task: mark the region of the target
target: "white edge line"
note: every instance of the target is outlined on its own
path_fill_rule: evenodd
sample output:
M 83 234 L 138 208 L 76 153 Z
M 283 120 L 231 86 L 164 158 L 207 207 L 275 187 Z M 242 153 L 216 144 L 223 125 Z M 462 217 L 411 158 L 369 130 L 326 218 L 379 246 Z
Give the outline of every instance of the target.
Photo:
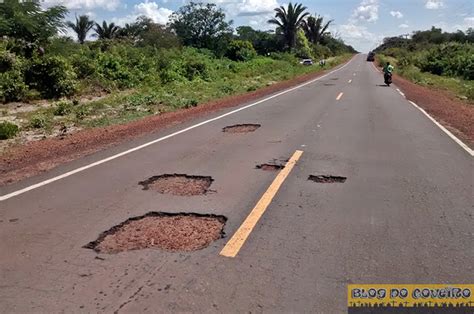
M 443 131 L 452 139 L 458 144 L 472 156 L 474 156 L 474 151 L 471 149 L 464 143 L 453 134 L 437 121 L 432 117 L 422 108 L 412 101 L 409 100 L 410 103 L 418 109 L 425 115 Z
M 410 100 L 408 100 L 408 102 L 418 109 L 436 125 L 444 132 L 453 140 L 465 150 L 469 155 L 474 156 L 474 150 L 473 150 L 453 134 L 441 124 L 437 121 L 431 116 L 422 108 L 417 105 L 417 104 Z M 404 93 L 402 92 L 397 88 L 397 91 L 402 94 L 402 96 L 406 97 Z M 380 72 L 378 68 L 372 63 L 373 67 L 374 66 L 375 70 Z
M 256 102 L 234 110 L 211 119 L 199 123 L 171 134 L 165 136 L 130 149 L 112 156 L 62 174 L 57 176 L 10 193 L 0 196 L 0 202 L 22 194 L 67 177 L 115 159 L 157 143 L 186 132 L 198 127 L 223 118 L 238 112 L 252 107 L 272 99 L 283 95 L 315 82 L 340 70 L 344 68 L 353 61 L 354 57 L 342 66 L 314 79 L 281 92 L 260 100 Z

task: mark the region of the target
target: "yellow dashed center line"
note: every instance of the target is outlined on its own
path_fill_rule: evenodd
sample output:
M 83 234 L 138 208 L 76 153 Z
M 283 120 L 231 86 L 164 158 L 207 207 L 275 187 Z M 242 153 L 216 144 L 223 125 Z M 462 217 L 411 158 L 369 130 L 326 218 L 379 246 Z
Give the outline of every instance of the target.
M 258 222 L 275 196 L 281 186 L 303 153 L 303 151 L 297 150 L 277 176 L 250 213 L 236 232 L 221 251 L 220 255 L 227 257 L 235 257 Z
M 344 93 L 342 92 L 340 93 L 339 94 L 336 99 L 336 100 L 340 100 L 342 97 Z

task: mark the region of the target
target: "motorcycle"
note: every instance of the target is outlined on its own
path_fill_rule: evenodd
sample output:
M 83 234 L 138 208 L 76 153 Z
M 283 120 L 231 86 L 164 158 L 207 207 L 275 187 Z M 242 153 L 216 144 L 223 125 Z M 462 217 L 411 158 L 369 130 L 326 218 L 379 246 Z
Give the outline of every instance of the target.
M 392 82 L 392 74 L 390 73 L 385 73 L 384 76 L 384 81 L 387 86 L 391 86 L 390 85 Z

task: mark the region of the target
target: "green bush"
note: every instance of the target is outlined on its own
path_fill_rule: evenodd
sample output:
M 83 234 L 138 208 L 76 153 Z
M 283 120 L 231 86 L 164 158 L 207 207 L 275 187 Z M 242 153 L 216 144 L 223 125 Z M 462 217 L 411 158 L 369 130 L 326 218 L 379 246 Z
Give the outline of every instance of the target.
M 204 79 L 205 80 L 209 78 L 209 74 L 207 64 L 204 62 L 200 60 L 196 59 L 192 60 L 189 60 L 185 63 L 184 68 L 184 73 L 186 78 L 191 81 L 195 79 L 196 78 Z
M 234 61 L 247 61 L 252 59 L 256 57 L 257 53 L 254 48 L 251 42 L 250 41 L 240 40 L 234 40 L 232 41 L 231 41 L 228 47 L 226 52 L 226 56 L 230 59 Z
M 331 50 L 328 47 L 318 44 L 312 46 L 313 54 L 314 57 L 318 59 L 327 58 L 331 56 L 332 54 Z
M 416 65 L 424 72 L 429 72 L 436 75 L 443 75 L 456 77 L 461 77 L 467 80 L 474 80 L 474 44 L 448 43 L 449 44 L 444 44 L 433 47 L 423 54 L 423 57 L 416 58 Z
M 31 62 L 26 74 L 26 83 L 40 92 L 41 95 L 46 98 L 58 98 L 71 95 L 75 92 L 76 86 L 76 75 L 72 67 L 65 58 L 58 56 L 51 56 L 49 57 L 44 57 L 34 58 Z
M 153 93 L 151 94 L 136 94 L 129 96 L 125 104 L 131 107 L 148 106 L 156 105 L 155 104 L 159 103 L 159 98 L 157 94 Z
M 83 79 L 87 78 L 92 77 L 97 73 L 98 64 L 97 59 L 94 58 L 83 53 L 79 53 L 81 54 L 76 54 L 72 56 L 71 61 L 73 68 L 79 79 Z
M 113 81 L 117 84 L 119 88 L 130 87 L 134 86 L 134 81 L 132 75 L 129 71 L 124 64 L 125 62 L 119 56 L 108 53 L 99 55 L 98 64 L 98 70 L 99 74 L 107 80 Z
M 72 113 L 73 109 L 73 105 L 69 102 L 64 101 L 59 103 L 58 103 L 54 109 L 53 114 L 56 116 L 64 116 L 69 114 Z
M 7 121 L 2 121 L 4 122 L 0 122 L 0 140 L 4 140 L 12 138 L 16 136 L 19 131 L 19 127 L 15 124 Z
M 199 104 L 198 100 L 194 99 L 189 99 L 185 98 L 180 100 L 178 105 L 179 107 L 190 108 L 195 107 Z
M 82 120 L 88 115 L 89 111 L 87 107 L 82 105 L 75 108 L 74 113 L 77 120 Z
M 27 93 L 28 89 L 27 85 L 25 84 L 24 79 L 23 73 L 19 70 L 11 70 L 13 71 L 8 71 L 4 73 L 0 73 L 0 101 L 3 102 L 19 101 L 23 99 Z
M 275 53 L 270 53 L 270 57 L 275 60 L 278 60 L 287 62 L 291 64 L 297 64 L 297 60 L 293 54 L 286 52 L 273 52 Z
M 25 84 L 24 69 L 24 61 L 19 57 L 12 53 L 8 52 L 4 50 L 0 50 L 0 101 L 3 102 L 18 101 L 23 99 L 27 93 L 28 89 L 27 85 Z
M 50 125 L 51 121 L 46 115 L 42 114 L 37 114 L 33 116 L 32 116 L 29 124 L 31 128 L 39 129 L 42 128 L 46 128 Z

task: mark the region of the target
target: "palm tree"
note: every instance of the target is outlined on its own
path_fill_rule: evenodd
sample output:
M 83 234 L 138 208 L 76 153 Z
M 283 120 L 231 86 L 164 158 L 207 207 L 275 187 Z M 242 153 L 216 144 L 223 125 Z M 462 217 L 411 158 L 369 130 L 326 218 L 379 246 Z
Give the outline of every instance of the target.
M 87 33 L 92 29 L 95 24 L 95 22 L 88 19 L 90 18 L 86 15 L 82 15 L 78 17 L 76 15 L 76 22 L 74 23 L 70 21 L 67 22 L 67 26 L 73 30 L 76 34 L 79 42 L 81 44 L 83 44 L 87 36 Z
M 321 40 L 326 31 L 330 25 L 333 21 L 334 20 L 329 20 L 327 23 L 323 24 L 323 17 L 318 15 L 319 16 L 309 16 L 306 21 L 302 22 L 302 27 L 304 31 L 306 36 L 310 42 L 314 44 L 318 44 Z
M 290 50 L 295 46 L 296 38 L 296 32 L 301 26 L 305 17 L 310 13 L 305 12 L 307 8 L 300 4 L 296 4 L 294 5 L 290 2 L 287 9 L 282 6 L 275 9 L 276 13 L 274 18 L 269 20 L 268 23 L 275 24 L 278 26 L 283 34 L 285 41 L 287 45 Z
M 96 23 L 94 29 L 96 33 L 96 36 L 100 39 L 112 39 L 116 37 L 120 28 L 121 27 L 117 26 L 113 23 L 107 24 L 107 22 L 103 20 L 102 27 L 100 24 Z

